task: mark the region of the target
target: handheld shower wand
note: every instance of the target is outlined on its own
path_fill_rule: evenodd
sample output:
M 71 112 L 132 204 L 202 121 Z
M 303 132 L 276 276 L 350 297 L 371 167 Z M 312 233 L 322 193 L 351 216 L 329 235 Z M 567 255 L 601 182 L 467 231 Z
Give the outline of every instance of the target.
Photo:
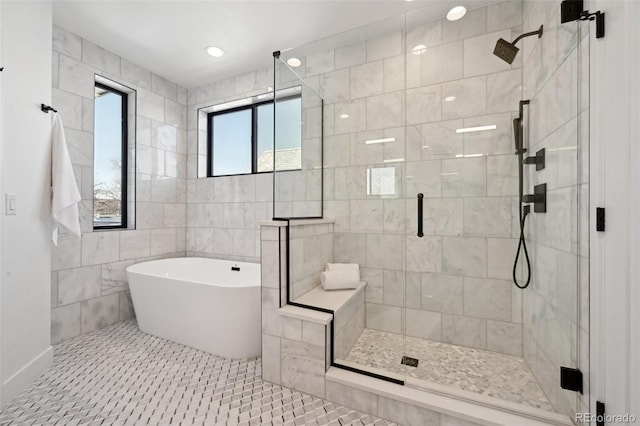
M 523 171 L 524 163 L 523 155 L 527 151 L 523 146 L 524 133 L 523 122 L 523 106 L 529 104 L 530 100 L 521 100 L 519 104 L 519 117 L 513 120 L 515 153 L 518 157 L 519 181 L 519 221 L 520 233 L 518 246 L 516 256 L 514 262 L 512 274 L 514 284 L 520 289 L 524 289 L 529 286 L 531 279 L 531 266 L 525 239 L 524 234 L 524 228 L 527 215 L 530 213 L 530 205 L 524 205 Z M 527 270 L 527 276 L 524 284 L 519 284 L 517 276 L 517 266 L 521 251 L 523 251 L 526 260 Z

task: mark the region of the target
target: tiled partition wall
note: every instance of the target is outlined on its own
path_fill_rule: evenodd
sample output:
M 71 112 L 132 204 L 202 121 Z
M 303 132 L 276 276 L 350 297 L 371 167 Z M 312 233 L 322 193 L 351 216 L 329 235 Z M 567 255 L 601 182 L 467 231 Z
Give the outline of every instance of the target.
M 534 184 L 547 183 L 547 214 L 531 214 L 527 219 L 526 236 L 529 242 L 533 273 L 531 285 L 523 294 L 524 357 L 554 408 L 564 414 L 571 415 L 577 411 L 588 412 L 589 285 L 588 266 L 589 244 L 588 233 L 589 153 L 588 149 L 589 79 L 589 24 L 566 23 L 560 24 L 560 1 L 544 2 L 524 0 L 525 30 L 535 29 L 544 23 L 544 36 L 540 39 L 526 39 L 522 49 L 525 96 L 531 99 L 528 130 L 528 143 L 531 152 L 546 148 L 546 169 L 539 172 L 529 166 L 525 171 L 525 192 L 530 191 Z M 559 385 L 559 366 L 578 368 L 584 372 L 585 394 L 579 397 L 575 392 L 562 390 Z
M 521 1 L 514 1 L 469 11 L 464 19 L 454 23 L 444 20 L 415 24 L 409 15 L 406 33 L 400 29 L 372 39 L 306 56 L 299 71 L 310 85 L 318 87 L 325 102 L 324 152 L 325 182 L 325 217 L 335 218 L 335 261 L 360 263 L 367 286 L 366 323 L 371 328 L 512 354 L 522 355 L 521 295 L 510 283 L 511 264 L 515 253 L 515 197 L 517 193 L 516 159 L 513 153 L 511 121 L 521 96 L 521 72 L 519 59 L 511 67 L 491 54 L 498 38 L 510 39 L 522 29 Z M 416 238 L 416 193 L 425 194 L 424 238 Z M 455 129 L 495 124 L 495 131 L 458 134 Z M 376 177 L 382 174 L 394 183 L 379 196 Z M 395 138 L 394 142 L 367 144 L 367 140 Z M 418 43 L 427 46 L 423 52 L 410 53 Z M 406 327 L 402 324 L 406 304 Z
M 185 256 L 186 181 L 186 113 L 187 93 L 185 89 L 59 27 L 53 27 L 53 105 L 59 112 L 63 120 L 71 158 L 82 197 L 80 208 L 82 239 L 62 234 L 56 247 L 52 247 L 52 344 L 133 316 L 125 268 L 139 261 L 162 257 Z M 93 145 L 94 85 L 95 75 L 100 75 L 137 90 L 135 159 L 136 209 L 135 230 L 93 231 Z
M 329 333 L 330 314 L 290 306 L 294 312 L 306 313 L 311 317 L 301 316 L 295 317 L 283 315 L 279 308 L 286 304 L 287 269 L 286 252 L 288 243 L 285 226 L 286 222 L 274 222 L 270 225 L 262 225 L 261 230 L 262 315 L 262 346 L 263 378 L 268 381 L 321 397 L 325 395 L 325 373 L 330 358 L 328 341 Z M 301 227 L 311 229 L 312 236 L 314 225 Z M 323 229 L 326 224 L 320 225 Z
M 206 141 L 205 126 L 199 130 L 198 122 L 199 118 L 198 109 L 266 93 L 273 84 L 273 68 L 267 68 L 188 90 L 188 121 L 187 214 L 186 227 L 187 255 L 193 255 L 258 263 L 260 255 L 260 239 L 258 222 L 272 219 L 273 175 L 269 173 L 249 175 L 206 178 L 206 149 L 198 146 L 198 141 Z

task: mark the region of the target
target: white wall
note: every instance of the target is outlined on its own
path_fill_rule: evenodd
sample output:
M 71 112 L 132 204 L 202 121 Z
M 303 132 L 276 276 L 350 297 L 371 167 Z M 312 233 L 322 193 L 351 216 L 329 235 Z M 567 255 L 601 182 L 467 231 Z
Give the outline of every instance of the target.
M 2 148 L 4 141 L 1 130 L 3 127 L 3 121 L 2 106 L 0 102 L 0 165 L 3 165 L 3 159 Z M 3 218 L 0 213 L 0 242 L 3 241 L 2 236 Z M 2 11 L 3 9 L 0 4 L 0 37 L 2 36 Z M 3 99 L 3 94 L 2 77 L 0 74 L 0 99 Z M 0 38 L 0 67 L 2 67 L 3 56 L 2 53 L 2 43 Z M 4 407 L 2 394 L 0 385 L 0 407 Z M 3 275 L 0 271 L 0 289 L 3 289 L 3 281 L 2 277 Z M 3 183 L 2 174 L 0 170 L 0 191 L 3 187 Z M 0 244 L 0 266 L 2 263 L 2 244 Z M 0 319 L 1 317 L 2 313 L 1 304 L 2 306 L 1 290 L 0 293 Z M 0 366 L 2 362 L 1 349 L 0 351 Z M 0 343 L 2 338 L 1 327 L 0 328 Z M 2 381 L 1 369 L 0 371 L 0 384 Z M 4 204 L 0 201 L 0 205 L 4 206 Z
M 16 194 L 18 211 L 15 216 L 2 216 L 1 302 L 1 355 L 2 403 L 6 404 L 27 384 L 36 377 L 52 362 L 52 352 L 50 342 L 50 156 L 50 116 L 40 112 L 39 103 L 49 103 L 51 98 L 51 66 L 52 8 L 49 2 L 0 2 L 2 55 L 1 66 L 6 68 L 1 74 L 2 83 L 1 112 L 1 148 L 2 198 L 6 192 Z
M 640 177 L 637 166 L 640 161 L 639 134 L 640 108 L 638 102 L 640 91 L 638 80 L 640 69 L 638 46 L 640 35 L 637 23 L 640 18 L 640 3 L 632 1 L 601 0 L 590 2 L 589 9 L 606 11 L 606 37 L 591 42 L 591 145 L 592 149 L 591 164 L 592 187 L 591 192 L 591 307 L 592 339 L 591 343 L 592 391 L 591 413 L 595 412 L 595 400 L 605 402 L 607 414 L 632 414 L 640 419 L 640 363 L 638 355 L 640 348 L 640 228 L 638 224 L 638 209 L 640 205 Z M 606 207 L 606 231 L 602 233 L 594 231 L 595 207 Z

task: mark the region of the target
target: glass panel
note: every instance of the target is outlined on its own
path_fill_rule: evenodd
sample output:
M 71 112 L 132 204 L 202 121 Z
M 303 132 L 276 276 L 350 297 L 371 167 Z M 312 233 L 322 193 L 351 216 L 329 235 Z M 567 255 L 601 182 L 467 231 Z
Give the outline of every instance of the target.
M 257 172 L 265 172 L 272 171 L 274 166 L 273 149 L 274 148 L 273 139 L 274 132 L 273 128 L 274 124 L 273 115 L 273 104 L 266 104 L 258 107 L 257 110 L 258 131 L 257 138 Z
M 123 122 L 123 95 L 105 88 L 95 86 L 95 101 L 94 162 L 94 227 L 115 227 L 123 225 L 123 208 L 122 197 L 124 188 L 122 184 Z
M 587 363 L 579 358 L 578 341 L 587 337 L 579 319 L 589 303 L 580 305 L 578 281 L 583 282 L 588 244 L 578 232 L 587 215 L 579 215 L 580 197 L 588 192 L 577 171 L 586 172 L 578 148 L 580 129 L 586 134 L 586 116 L 578 117 L 580 101 L 578 64 L 580 56 L 578 23 L 559 24 L 559 4 L 550 9 L 536 0 L 524 0 L 469 10 L 464 18 L 454 23 L 433 17 L 430 7 L 407 14 L 406 41 L 406 165 L 405 188 L 409 208 L 406 241 L 405 355 L 418 359 L 418 367 L 405 366 L 406 385 L 429 388 L 433 384 L 493 397 L 495 404 L 515 403 L 572 416 L 578 410 L 576 393 L 559 388 L 560 366 L 586 369 Z M 532 276 L 527 288 L 517 288 L 512 277 L 522 222 Z M 496 43 L 501 38 L 509 42 L 522 33 L 536 30 L 544 23 L 543 37 L 529 37 L 520 41 L 512 64 L 493 54 Z M 515 271 L 518 286 L 528 283 L 527 255 L 521 249 Z M 546 183 L 547 197 L 546 213 L 521 195 L 533 194 Z M 423 237 L 417 236 L 417 193 L 423 193 Z M 540 149 L 546 149 L 546 168 L 536 167 L 535 158 Z M 515 140 L 521 129 L 522 158 L 513 154 L 520 149 Z M 501 21 L 492 22 L 500 7 Z M 580 343 L 584 353 L 589 344 Z
M 588 398 L 559 388 L 559 366 L 588 369 L 588 240 L 587 236 L 588 152 L 588 40 L 585 23 L 559 24 L 559 6 L 533 0 L 512 0 L 468 10 L 463 18 L 453 23 L 445 18 L 446 10 L 432 6 L 284 52 L 274 65 L 277 91 L 299 86 L 302 92 L 303 172 L 307 156 L 305 141 L 317 137 L 321 128 L 324 145 L 324 216 L 335 220 L 330 244 L 319 229 L 291 227 L 290 292 L 312 304 L 311 291 L 318 289 L 318 275 L 330 249 L 332 263 L 359 263 L 362 282 L 367 282 L 363 296 L 334 316 L 333 357 L 335 364 L 418 387 L 438 390 L 493 404 L 527 412 L 534 408 L 570 415 L 578 409 L 588 412 Z M 306 190 L 299 175 L 290 180 L 274 177 L 274 210 L 286 218 L 294 213 L 294 200 Z M 523 33 L 536 30 L 544 23 L 543 37 L 526 37 L 517 43 L 519 50 L 511 63 L 493 53 L 499 38 L 509 43 Z M 514 268 L 522 223 L 531 266 L 531 284 L 522 290 L 513 283 L 514 269 L 518 285 L 524 286 L 528 275 L 524 252 Z M 533 204 L 536 185 L 547 184 L 547 210 L 545 214 Z M 536 153 L 544 147 L 547 167 L 536 168 Z M 320 93 L 307 105 L 309 85 Z M 422 194 L 422 219 L 417 213 Z
M 301 97 L 296 97 L 280 101 L 278 107 L 278 114 L 276 122 L 280 137 L 278 149 L 276 156 L 277 161 L 276 170 L 280 171 L 291 170 L 300 170 L 302 166 L 302 148 Z M 273 141 L 274 132 L 273 127 L 273 104 L 266 104 L 258 107 L 258 133 L 257 137 L 258 143 L 258 172 L 272 171 L 274 162 L 273 150 L 274 146 Z
M 322 159 L 323 101 L 316 91 L 311 88 L 303 78 L 286 63 L 279 58 L 274 60 L 275 72 L 275 101 L 274 105 L 276 116 L 274 151 L 275 153 L 273 161 L 276 167 L 274 175 L 274 217 L 283 218 L 301 218 L 322 217 L 322 184 L 323 180 Z
M 214 176 L 241 174 L 247 174 L 252 172 L 252 113 L 251 108 L 234 112 L 218 114 L 211 117 L 213 134 L 213 165 L 212 170 Z
M 281 60 L 275 62 L 278 90 L 300 84 L 302 92 L 303 126 L 303 171 L 312 170 L 320 164 L 316 159 L 322 152 L 314 147 L 322 135 L 324 182 L 324 216 L 335 220 L 330 238 L 314 227 L 292 226 L 290 244 L 290 294 L 299 302 L 313 303 L 313 295 L 318 292 L 319 274 L 317 267 L 324 268 L 324 262 L 314 263 L 329 254 L 331 263 L 358 263 L 364 288 L 334 292 L 329 299 L 346 298 L 345 305 L 334 313 L 333 342 L 333 359 L 336 364 L 403 382 L 404 278 L 404 258 L 406 201 L 403 181 L 405 154 L 405 133 L 403 125 L 403 94 L 405 71 L 402 37 L 405 17 L 400 16 L 282 52 Z M 304 190 L 302 178 L 288 183 L 283 172 L 276 182 L 276 211 L 286 211 L 286 202 Z

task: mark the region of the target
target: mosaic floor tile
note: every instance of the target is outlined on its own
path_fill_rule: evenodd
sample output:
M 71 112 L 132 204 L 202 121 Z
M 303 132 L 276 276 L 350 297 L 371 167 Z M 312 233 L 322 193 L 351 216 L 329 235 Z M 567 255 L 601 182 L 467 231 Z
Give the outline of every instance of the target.
M 345 360 L 351 363 L 408 376 L 434 383 L 448 386 L 542 409 L 548 411 L 553 411 L 552 407 L 523 358 L 418 338 L 406 337 L 406 344 L 402 335 L 369 329 L 365 329 L 356 342 Z M 401 365 L 403 355 L 419 359 L 418 368 Z M 402 350 L 406 346 L 406 353 Z
M 54 365 L 10 403 L 0 414 L 0 425 L 273 425 L 389 425 L 390 423 L 318 398 L 261 381 L 261 359 L 231 360 L 206 353 L 141 332 L 134 321 L 126 321 L 64 342 L 54 347 Z

